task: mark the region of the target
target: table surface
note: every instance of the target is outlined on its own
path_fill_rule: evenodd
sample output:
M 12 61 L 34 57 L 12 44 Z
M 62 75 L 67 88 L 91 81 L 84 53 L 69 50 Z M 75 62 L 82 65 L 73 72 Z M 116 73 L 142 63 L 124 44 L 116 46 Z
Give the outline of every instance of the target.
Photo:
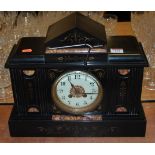
M 147 121 L 147 123 L 146 136 L 144 137 L 88 137 L 81 137 L 77 138 L 73 137 L 67 138 L 69 137 L 39 137 L 41 138 L 37 137 L 10 137 L 9 133 L 8 124 L 8 120 L 13 106 L 8 104 L 2 105 L 1 103 L 4 102 L 10 103 L 14 101 L 13 100 L 12 98 L 7 100 L 8 101 L 0 101 L 0 138 L 0 142 L 45 142 L 56 142 L 54 143 L 61 142 L 92 142 L 140 142 L 155 142 L 155 102 L 145 102 L 151 100 L 149 101 L 155 100 L 155 91 L 152 91 L 145 89 L 144 84 L 145 86 L 145 80 L 143 83 L 143 87 L 141 99 L 143 102 L 143 106 Z M 119 35 L 132 35 L 134 34 L 132 30 L 131 25 L 129 22 L 120 22 L 122 23 L 118 23 L 116 29 L 116 33 Z

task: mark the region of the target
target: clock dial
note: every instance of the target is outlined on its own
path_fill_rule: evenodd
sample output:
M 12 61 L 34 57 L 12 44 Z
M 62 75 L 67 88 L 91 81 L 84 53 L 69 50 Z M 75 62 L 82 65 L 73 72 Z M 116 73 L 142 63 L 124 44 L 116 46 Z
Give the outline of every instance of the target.
M 71 113 L 75 114 L 79 114 L 90 111 L 97 107 L 101 101 L 101 100 L 103 96 L 103 90 L 101 85 L 97 79 L 89 73 L 81 71 L 72 71 L 64 74 L 57 79 L 52 87 L 52 97 L 55 103 L 61 110 Z

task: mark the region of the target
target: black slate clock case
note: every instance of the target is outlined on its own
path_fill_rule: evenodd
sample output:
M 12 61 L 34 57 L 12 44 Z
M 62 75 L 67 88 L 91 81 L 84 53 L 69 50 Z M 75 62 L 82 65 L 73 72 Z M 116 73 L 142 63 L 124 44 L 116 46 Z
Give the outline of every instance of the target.
M 106 39 L 106 36 L 104 26 L 78 13 L 74 13 L 49 27 L 46 37 L 29 37 L 21 38 L 17 44 L 13 48 L 7 61 L 5 66 L 9 68 L 11 77 L 14 99 L 14 106 L 9 121 L 10 136 L 56 136 L 60 137 L 64 136 L 69 137 L 73 136 L 77 137 L 86 136 L 145 136 L 146 124 L 146 120 L 141 101 L 141 97 L 143 74 L 143 68 L 149 65 L 141 45 L 134 36 L 113 36 Z M 53 83 L 59 76 L 68 71 L 72 71 L 74 70 L 81 70 L 92 74 L 99 80 L 102 85 L 104 94 L 102 101 L 98 107 L 93 111 L 88 112 L 81 116 L 66 113 L 57 108 L 53 102 L 51 95 L 51 88 Z

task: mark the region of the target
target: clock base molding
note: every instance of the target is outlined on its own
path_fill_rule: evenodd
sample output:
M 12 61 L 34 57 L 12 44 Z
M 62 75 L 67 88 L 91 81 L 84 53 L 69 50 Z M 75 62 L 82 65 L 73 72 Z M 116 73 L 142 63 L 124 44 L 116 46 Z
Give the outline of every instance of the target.
M 24 116 L 18 116 L 16 112 L 16 111 L 15 107 L 12 111 L 9 121 L 10 136 L 15 137 L 141 137 L 145 136 L 146 126 L 146 121 L 143 111 L 139 118 L 132 118 L 124 119 L 126 118 L 121 119 L 115 118 L 109 119 L 111 118 L 106 118 L 101 121 L 53 121 L 48 117 L 44 118 L 40 118 L 36 116 L 32 117 Z

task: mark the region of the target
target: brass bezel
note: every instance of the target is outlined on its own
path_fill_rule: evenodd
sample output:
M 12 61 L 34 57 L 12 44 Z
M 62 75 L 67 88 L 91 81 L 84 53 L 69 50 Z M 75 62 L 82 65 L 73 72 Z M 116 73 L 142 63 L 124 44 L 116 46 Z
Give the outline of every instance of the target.
M 102 86 L 98 80 L 95 76 L 88 72 L 76 70 L 72 71 L 66 72 L 59 76 L 60 77 L 56 80 L 55 81 L 52 86 L 51 92 L 52 98 L 56 106 L 62 110 L 63 111 L 73 114 L 83 114 L 87 112 L 89 112 L 95 109 L 100 104 L 103 97 L 103 90 Z M 57 95 L 56 90 L 56 88 L 59 82 L 65 74 L 70 74 L 68 73 L 77 72 L 75 71 L 79 72 L 78 71 L 83 73 L 88 74 L 94 78 L 95 79 L 99 89 L 99 93 L 95 101 L 89 105 L 84 107 L 79 108 L 75 108 L 68 106 L 62 102 L 60 100 Z

